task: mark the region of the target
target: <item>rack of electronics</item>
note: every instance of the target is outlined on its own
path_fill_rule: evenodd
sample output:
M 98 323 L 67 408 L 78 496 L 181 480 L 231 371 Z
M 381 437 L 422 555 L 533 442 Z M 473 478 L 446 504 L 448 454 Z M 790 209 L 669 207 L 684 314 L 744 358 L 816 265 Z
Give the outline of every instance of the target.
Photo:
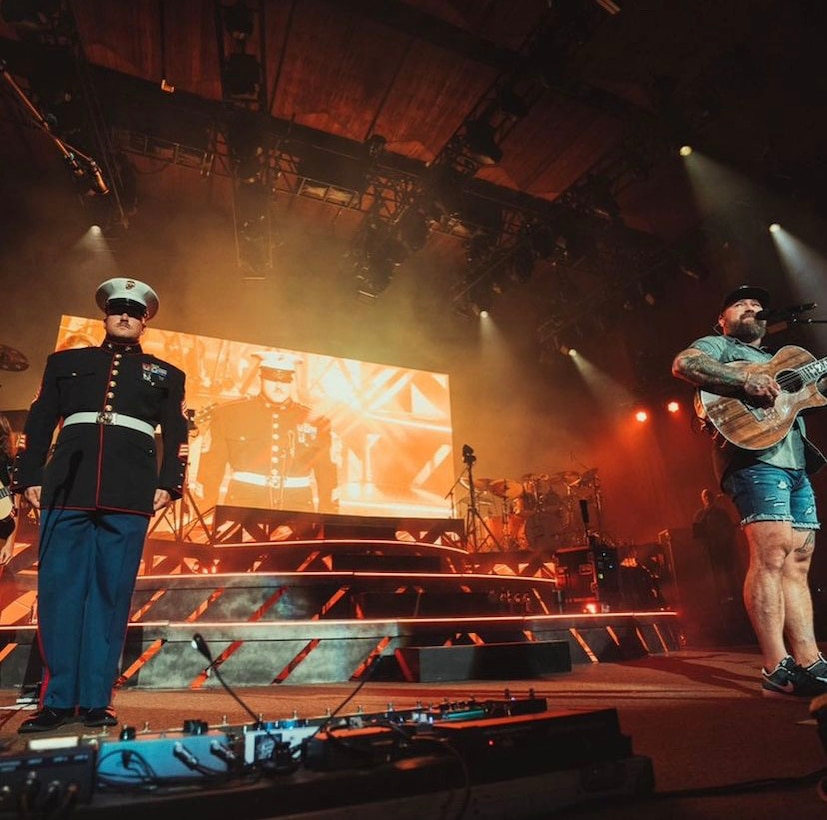
M 655 789 L 651 760 L 633 753 L 631 739 L 621 732 L 616 710 L 550 710 L 544 697 L 517 697 L 506 691 L 501 699 L 452 701 L 379 712 L 264 721 L 251 724 L 210 726 L 202 720 L 186 720 L 180 729 L 156 732 L 128 727 L 94 736 L 35 738 L 25 753 L 0 756 L 0 817 L 102 817 L 116 811 L 120 820 L 142 817 L 151 809 L 155 820 L 209 809 L 209 817 L 232 812 L 235 817 L 320 818 L 350 816 L 350 810 L 361 818 L 438 816 L 509 817 L 547 816 L 548 811 L 592 800 L 640 797 Z

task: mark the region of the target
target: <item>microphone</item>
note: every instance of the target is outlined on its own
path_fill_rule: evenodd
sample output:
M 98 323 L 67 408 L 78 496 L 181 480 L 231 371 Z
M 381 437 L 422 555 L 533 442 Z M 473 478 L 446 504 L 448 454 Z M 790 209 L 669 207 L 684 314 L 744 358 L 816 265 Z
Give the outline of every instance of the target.
M 192 635 L 191 645 L 201 653 L 210 663 L 207 671 L 212 670 L 222 686 L 226 691 L 252 719 L 254 728 L 262 730 L 273 743 L 273 752 L 274 756 L 281 741 L 281 735 L 274 735 L 260 716 L 253 712 L 247 704 L 225 681 L 219 670 L 220 659 L 213 660 L 212 654 L 203 636 L 199 632 Z M 221 757 L 212 746 L 211 751 Z M 174 748 L 173 752 L 178 758 L 178 753 Z M 191 764 L 179 757 L 187 765 Z
M 92 180 L 92 188 L 94 192 L 100 195 L 107 195 L 110 190 L 103 178 L 102 174 L 97 164 L 94 161 L 89 164 L 89 169 Z
M 209 648 L 204 639 L 200 633 L 195 633 L 190 644 L 197 650 L 209 661 L 212 666 L 213 663 L 213 659 Z
M 777 309 L 765 309 L 757 312 L 755 315 L 755 320 L 781 320 L 793 318 L 803 313 L 811 311 L 817 307 L 817 303 L 803 303 L 805 304 L 795 305 Z
M 464 444 L 462 448 L 462 453 L 463 457 L 466 457 L 474 454 L 474 453 L 473 449 L 469 446 L 470 445 Z

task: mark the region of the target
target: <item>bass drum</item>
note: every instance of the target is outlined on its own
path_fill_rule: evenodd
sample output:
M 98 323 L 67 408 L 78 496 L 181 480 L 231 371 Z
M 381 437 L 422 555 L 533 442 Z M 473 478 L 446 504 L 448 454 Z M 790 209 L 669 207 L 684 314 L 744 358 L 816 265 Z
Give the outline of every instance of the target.
M 525 527 L 525 536 L 530 548 L 536 550 L 544 552 L 551 552 L 563 546 L 563 537 L 570 529 L 572 521 L 571 512 L 567 506 L 562 503 L 552 508 L 537 513 L 526 520 Z

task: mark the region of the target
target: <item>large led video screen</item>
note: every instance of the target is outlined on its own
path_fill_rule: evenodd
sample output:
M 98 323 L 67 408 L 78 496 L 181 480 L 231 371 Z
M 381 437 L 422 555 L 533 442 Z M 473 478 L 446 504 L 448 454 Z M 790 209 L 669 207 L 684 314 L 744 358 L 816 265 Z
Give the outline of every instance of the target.
M 192 500 L 205 510 L 217 504 L 263 508 L 310 510 L 351 515 L 422 517 L 450 517 L 450 505 L 445 497 L 454 482 L 448 375 L 178 332 L 149 328 L 141 339 L 142 349 L 181 368 L 187 374 L 187 404 L 191 415 L 189 489 Z M 62 316 L 56 350 L 100 344 L 104 336 L 101 319 Z

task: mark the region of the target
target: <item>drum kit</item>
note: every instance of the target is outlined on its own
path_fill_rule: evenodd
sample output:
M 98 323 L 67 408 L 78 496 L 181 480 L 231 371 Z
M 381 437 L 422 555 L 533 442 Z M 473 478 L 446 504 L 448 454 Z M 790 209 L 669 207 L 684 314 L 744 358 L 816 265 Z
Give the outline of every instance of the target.
M 519 480 L 508 478 L 495 479 L 473 478 L 475 501 L 486 532 L 479 546 L 484 552 L 487 544 L 493 541 L 488 550 L 497 549 L 504 551 L 526 549 L 549 553 L 563 547 L 586 541 L 590 528 L 590 508 L 599 518 L 601 510 L 600 486 L 597 467 L 581 472 L 569 470 L 547 473 L 527 473 Z M 466 477 L 459 482 L 469 490 L 470 484 Z

